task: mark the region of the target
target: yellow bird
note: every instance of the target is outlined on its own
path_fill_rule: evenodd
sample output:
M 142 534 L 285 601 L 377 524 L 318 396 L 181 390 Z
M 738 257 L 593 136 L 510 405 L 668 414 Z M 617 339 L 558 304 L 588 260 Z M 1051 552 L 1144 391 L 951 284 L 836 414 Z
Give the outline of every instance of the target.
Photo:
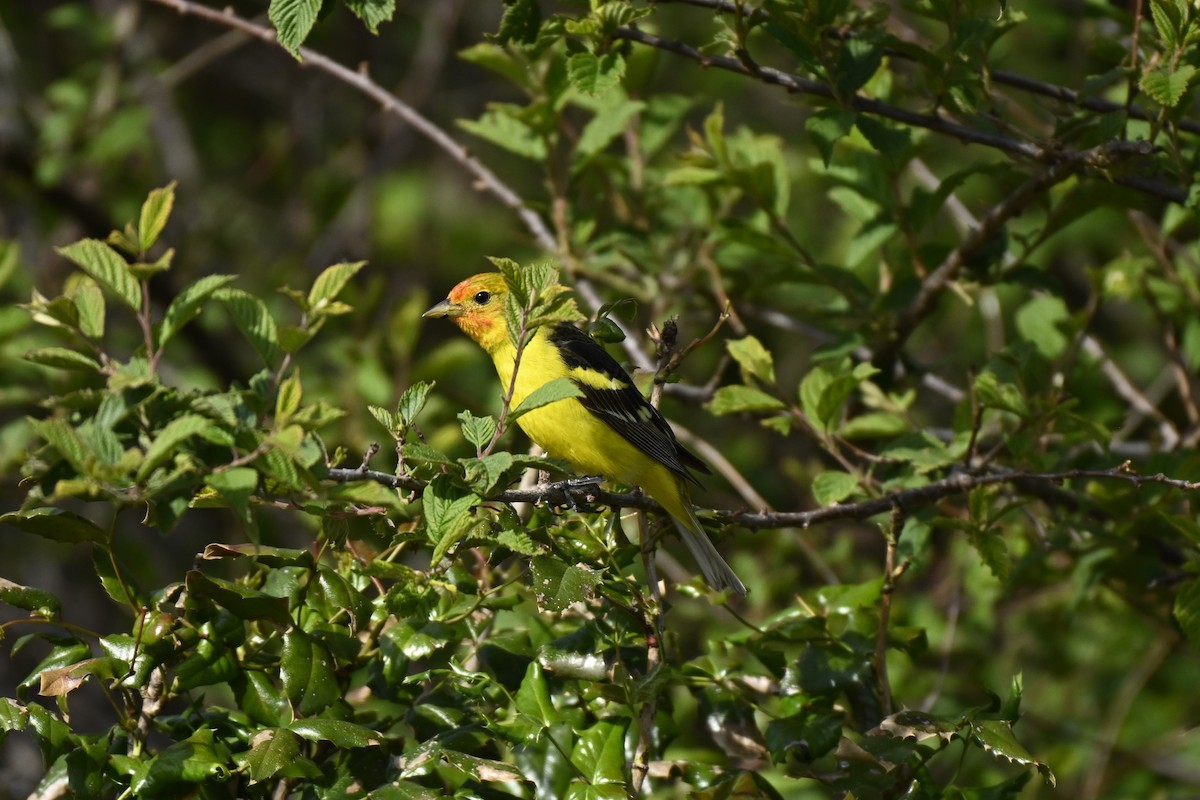
M 746 595 L 746 587 L 713 546 L 692 509 L 686 484 L 700 485 L 688 468 L 709 472 L 702 461 L 679 444 L 665 419 L 638 391 L 629 375 L 594 339 L 567 322 L 553 322 L 536 328 L 524 347 L 514 385 L 512 381 L 516 352 L 504 313 L 509 288 L 501 273 L 483 273 L 466 279 L 453 288 L 446 299 L 425 312 L 423 317 L 447 317 L 491 356 L 504 390 L 513 385 L 512 409 L 536 390 L 554 379 L 569 378 L 578 388 L 581 396 L 559 400 L 522 415 L 517 422 L 527 435 L 551 455 L 567 460 L 579 474 L 601 476 L 642 489 L 669 513 L 710 586 L 719 590 L 727 588 L 740 595 Z

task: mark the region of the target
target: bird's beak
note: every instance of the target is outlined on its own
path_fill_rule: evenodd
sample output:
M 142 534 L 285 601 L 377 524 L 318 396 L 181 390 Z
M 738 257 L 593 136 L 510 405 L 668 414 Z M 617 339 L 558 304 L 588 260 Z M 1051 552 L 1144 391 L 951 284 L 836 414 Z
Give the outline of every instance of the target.
M 453 317 L 461 316 L 463 312 L 463 308 L 450 300 L 446 299 L 433 306 L 422 314 L 422 318 L 430 318 Z

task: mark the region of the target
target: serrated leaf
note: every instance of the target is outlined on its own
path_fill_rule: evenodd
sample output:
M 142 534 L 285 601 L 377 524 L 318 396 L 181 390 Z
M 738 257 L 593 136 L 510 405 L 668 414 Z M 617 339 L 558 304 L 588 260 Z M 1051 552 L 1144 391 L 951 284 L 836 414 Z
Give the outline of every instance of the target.
M 235 280 L 238 276 L 217 274 L 203 277 L 183 289 L 171 302 L 158 329 L 157 345 L 161 348 L 185 325 L 199 314 L 205 302 L 217 291 Z
M 93 359 L 77 351 L 61 347 L 45 347 L 26 352 L 22 359 L 44 366 L 62 369 L 95 372 L 101 370 L 101 365 Z
M 548 150 L 545 138 L 517 116 L 521 112 L 519 108 L 502 104 L 490 104 L 488 110 L 476 120 L 459 119 L 457 124 L 469 133 L 488 141 L 514 154 L 541 163 L 547 158 Z
M 180 444 L 194 436 L 201 435 L 216 428 L 215 423 L 204 417 L 192 414 L 188 414 L 171 421 L 160 431 L 149 447 L 137 472 L 137 480 L 142 481 L 158 466 L 168 458 Z
M 563 377 L 555 379 L 541 386 L 529 394 L 516 409 L 511 411 L 509 415 L 509 421 L 515 421 L 525 414 L 529 412 L 561 400 L 582 396 L 582 392 L 572 379 Z
M 83 277 L 75 285 L 71 293 L 71 297 L 75 304 L 78 314 L 80 331 L 86 336 L 96 339 L 102 337 L 104 332 L 106 307 L 103 293 L 98 284 L 89 277 Z
M 515 42 L 523 44 L 535 42 L 541 23 L 541 13 L 539 4 L 534 0 L 506 0 L 505 7 L 495 38 L 501 45 Z
M 1023 766 L 1032 766 L 1038 769 L 1047 785 L 1054 786 L 1056 782 L 1054 775 L 1048 766 L 1034 759 L 1024 746 L 1019 743 L 1013 734 L 1011 723 L 1003 720 L 971 720 L 971 732 L 976 743 L 989 754 Z
M 705 407 L 712 413 L 719 416 L 737 413 L 767 413 L 781 410 L 787 407 L 781 400 L 753 387 L 741 385 L 732 385 L 719 388 Z
M 268 366 L 274 365 L 278 356 L 278 334 L 276 324 L 264 303 L 256 297 L 242 290 L 229 288 L 222 288 L 214 292 L 214 297 L 223 302 L 230 312 L 237 326 L 264 360 Z
M 382 23 L 391 21 L 395 12 L 395 0 L 345 0 L 346 5 L 365 25 L 372 34 L 378 34 L 378 26 Z
M 127 262 L 105 242 L 94 239 L 85 239 L 65 247 L 55 248 L 57 252 L 70 260 L 136 312 L 142 312 L 142 287 L 134 277 Z
M 847 498 L 857 489 L 858 481 L 853 475 L 843 472 L 826 471 L 819 474 L 814 477 L 811 487 L 814 497 L 820 506 L 828 506 L 838 503 Z
M 63 419 L 52 419 L 48 420 L 30 420 L 31 424 L 39 435 L 45 440 L 78 472 L 83 475 L 88 475 L 90 464 L 94 459 L 94 455 L 86 446 L 75 429 Z
M 1179 104 L 1196 72 L 1196 68 L 1186 63 L 1177 67 L 1174 71 L 1170 71 L 1166 68 L 1157 68 L 1145 72 L 1139 82 L 1139 87 L 1162 105 L 1171 108 Z
M 775 374 L 772 354 L 767 350 L 757 338 L 750 334 L 740 339 L 726 341 L 727 350 L 747 375 L 753 376 L 767 385 L 772 385 L 775 381 Z
M 496 420 L 490 416 L 477 417 L 468 411 L 462 411 L 458 415 L 464 438 L 478 449 L 484 447 L 489 444 L 496 430 L 497 424 Z
M 434 544 L 434 554 L 431 562 L 436 564 L 445 556 L 449 549 L 465 532 L 474 522 L 469 510 L 482 501 L 478 496 L 453 484 L 447 476 L 438 476 L 429 484 L 423 495 L 424 506 L 430 539 Z
M 586 52 L 573 54 L 567 61 L 567 68 L 569 79 L 574 87 L 585 94 L 598 97 L 602 97 L 618 87 L 625 72 L 625 60 L 620 54 L 612 51 L 600 55 Z
M 308 306 L 311 313 L 318 317 L 330 313 L 331 306 L 346 285 L 365 265 L 365 260 L 351 263 L 345 262 L 339 263 L 327 268 L 316 278 L 307 298 Z
M 388 410 L 378 406 L 372 405 L 368 405 L 368 411 L 376 421 L 380 423 L 389 433 L 395 435 L 396 431 L 396 417 Z
M 406 427 L 412 424 L 427 402 L 428 396 L 434 384 L 430 382 L 420 381 L 408 387 L 403 393 L 397 404 L 398 427 Z
M 278 42 L 298 60 L 300 60 L 299 49 L 311 31 L 317 20 L 323 0 L 271 0 L 268 10 L 268 18 L 276 29 Z
M 550 611 L 562 611 L 577 602 L 582 602 L 592 598 L 601 578 L 600 574 L 586 567 L 569 565 L 556 558 L 545 556 L 535 556 L 531 562 L 532 584 L 539 606 Z
M 140 212 L 138 230 L 138 241 L 140 252 L 145 253 L 156 243 L 168 220 L 173 207 L 176 181 L 172 181 L 164 187 L 152 190 L 143 204 Z

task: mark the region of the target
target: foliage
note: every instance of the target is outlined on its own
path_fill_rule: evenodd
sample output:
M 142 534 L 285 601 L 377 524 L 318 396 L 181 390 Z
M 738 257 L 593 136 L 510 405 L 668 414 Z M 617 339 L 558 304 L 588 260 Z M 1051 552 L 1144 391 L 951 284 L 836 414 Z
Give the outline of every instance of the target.
M 337 151 L 338 123 L 243 106 L 212 111 L 178 42 L 195 42 L 190 14 L 269 39 L 272 32 L 229 11 L 172 0 L 145 0 L 135 35 L 76 3 L 14 14 L 16 26 L 79 35 L 63 72 L 29 103 L 29 136 L 5 140 L 8 188 L 44 219 L 3 210 L 29 227 L 0 250 L 0 286 L 30 299 L 4 309 L 4 463 L 21 481 L 6 491 L 1 633 L 22 673 L 1 672 L 0 745 L 33 740 L 45 760 L 33 796 L 138 797 L 1038 797 L 1151 796 L 1198 785 L 1194 643 L 1200 639 L 1200 534 L 1193 511 L 1200 421 L 1200 256 L 1194 244 L 1196 6 L 1179 0 L 1150 0 L 1145 21 L 1096 5 L 1081 23 L 1048 6 L 934 0 L 892 9 L 839 2 L 597 2 L 565 6 L 508 0 L 491 27 L 467 14 L 461 59 L 479 92 L 456 124 L 481 152 L 441 142 L 447 169 L 471 178 L 449 196 L 433 159 L 409 158 L 395 179 L 374 168 L 369 137 Z M 653 503 L 624 487 L 522 482 L 537 471 L 567 478 L 561 461 L 529 454 L 509 429 L 519 414 L 572 393 L 555 383 L 510 410 L 485 358 L 448 330 L 420 328 L 419 312 L 487 254 L 515 287 L 507 313 L 518 339 L 549 319 L 582 316 L 599 339 L 615 344 L 680 427 L 680 436 L 715 468 L 701 515 L 752 591 L 746 602 L 711 591 L 677 562 Z M 362 60 L 361 29 L 406 42 L 393 2 L 328 3 L 272 0 L 267 13 L 279 46 L 337 81 L 312 94 L 365 92 L 434 140 L 446 133 L 362 71 L 340 70 L 323 50 Z M 1001 65 L 1053 38 L 1087 66 L 1049 81 Z M 290 57 L 221 73 L 230 85 L 283 93 L 295 62 Z M 297 252 L 352 256 L 309 275 Z M 76 571 L 58 582 L 30 566 L 40 558 Z M 81 187 L 105 186 L 100 214 Z M 525 225 L 520 241 L 494 201 Z M 438 43 L 432 11 L 420 41 Z M 109 233 L 108 212 L 134 220 Z

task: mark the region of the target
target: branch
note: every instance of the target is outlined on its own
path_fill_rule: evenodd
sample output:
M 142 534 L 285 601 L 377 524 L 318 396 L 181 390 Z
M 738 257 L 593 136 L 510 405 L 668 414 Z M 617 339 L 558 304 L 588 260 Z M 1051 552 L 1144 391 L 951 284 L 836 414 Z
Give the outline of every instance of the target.
M 1079 153 L 1029 143 L 998 134 L 962 125 L 939 116 L 915 112 L 877 100 L 855 96 L 845 104 L 853 110 L 896 121 L 908 126 L 927 129 L 965 142 L 990 147 L 1014 156 L 1052 164 L 1069 161 Z M 660 37 L 636 29 L 620 28 L 612 33 L 613 38 L 631 41 L 685 56 L 705 67 L 714 67 L 755 78 L 767 84 L 782 86 L 790 92 L 805 94 L 836 100 L 833 90 L 824 83 L 768 67 L 750 66 L 734 58 L 707 54 L 686 43 Z M 1187 201 L 1187 192 L 1180 187 L 1161 184 L 1140 176 L 1123 175 L 1111 177 L 1112 182 L 1181 205 Z M 1147 142 L 1122 142 L 1124 146 L 1134 149 L 1151 148 Z
M 790 512 L 733 510 L 716 510 L 712 512 L 720 521 L 756 530 L 789 527 L 805 528 L 838 520 L 863 520 L 901 508 L 907 513 L 949 497 L 966 493 L 977 487 L 1004 484 L 1016 485 L 1034 483 L 1055 485 L 1072 480 L 1108 480 L 1129 483 L 1137 488 L 1151 484 L 1160 484 L 1186 491 L 1200 490 L 1200 483 L 1169 477 L 1164 474 L 1142 475 L 1133 472 L 1129 461 L 1107 470 L 1069 470 L 1057 472 L 998 471 L 980 475 L 957 473 L 923 486 L 896 491 L 868 500 L 805 511 Z M 616 509 L 626 508 L 665 513 L 658 503 L 641 493 L 616 493 L 603 490 L 594 485 L 571 485 L 560 482 L 527 489 L 508 490 L 492 496 L 487 501 L 507 503 L 541 503 L 553 506 L 600 505 Z M 330 468 L 327 478 L 340 483 L 368 480 L 393 488 L 421 493 L 427 482 L 408 476 L 399 476 L 361 468 Z
M 1031 202 L 1054 186 L 1086 168 L 1102 168 L 1113 161 L 1148 152 L 1153 146 L 1146 142 L 1113 141 L 1086 151 L 1071 153 L 1027 181 L 985 215 L 975 229 L 959 246 L 949 253 L 941 264 L 928 275 L 910 306 L 899 315 L 889 333 L 889 338 L 880 348 L 873 359 L 876 364 L 888 365 L 923 319 L 933 310 L 935 302 L 957 275 L 970 256 L 1000 232 L 1006 222 L 1018 214 Z
M 1152 121 L 1157 118 L 1138 106 L 1132 106 L 1093 96 L 1081 96 L 1077 91 L 1063 86 L 1042 81 L 1014 72 L 1003 70 L 988 70 L 987 74 L 992 82 L 1060 101 L 1083 109 L 1100 113 L 1123 112 L 1136 119 L 1144 121 Z M 770 20 L 770 13 L 760 8 L 742 9 L 732 0 L 652 0 L 656 3 L 663 4 L 676 3 L 710 9 L 719 13 L 732 14 L 741 14 L 754 23 L 764 23 Z M 1200 133 L 1200 122 L 1192 120 L 1180 120 L 1176 124 L 1179 129 L 1192 133 Z M 855 38 L 854 33 L 830 28 L 826 33 L 830 37 L 842 40 Z M 908 61 L 914 60 L 907 53 L 891 48 L 884 48 L 883 52 L 890 58 L 899 58 Z M 912 41 L 908 37 L 900 36 L 907 41 Z M 1137 51 L 1135 46 L 1130 51 Z
M 300 47 L 301 66 L 309 66 L 326 73 L 375 100 L 385 112 L 398 116 L 428 139 L 474 176 L 477 187 L 487 191 L 516 213 L 542 248 L 549 252 L 556 252 L 556 241 L 546 224 L 536 212 L 527 206 L 521 197 L 459 143 L 409 105 L 372 80 L 364 71 L 355 71 L 307 47 Z M 245 33 L 265 43 L 274 44 L 277 39 L 273 30 L 238 16 L 231 11 L 213 9 L 188 0 L 147 0 L 170 8 L 185 16 L 189 14 Z

